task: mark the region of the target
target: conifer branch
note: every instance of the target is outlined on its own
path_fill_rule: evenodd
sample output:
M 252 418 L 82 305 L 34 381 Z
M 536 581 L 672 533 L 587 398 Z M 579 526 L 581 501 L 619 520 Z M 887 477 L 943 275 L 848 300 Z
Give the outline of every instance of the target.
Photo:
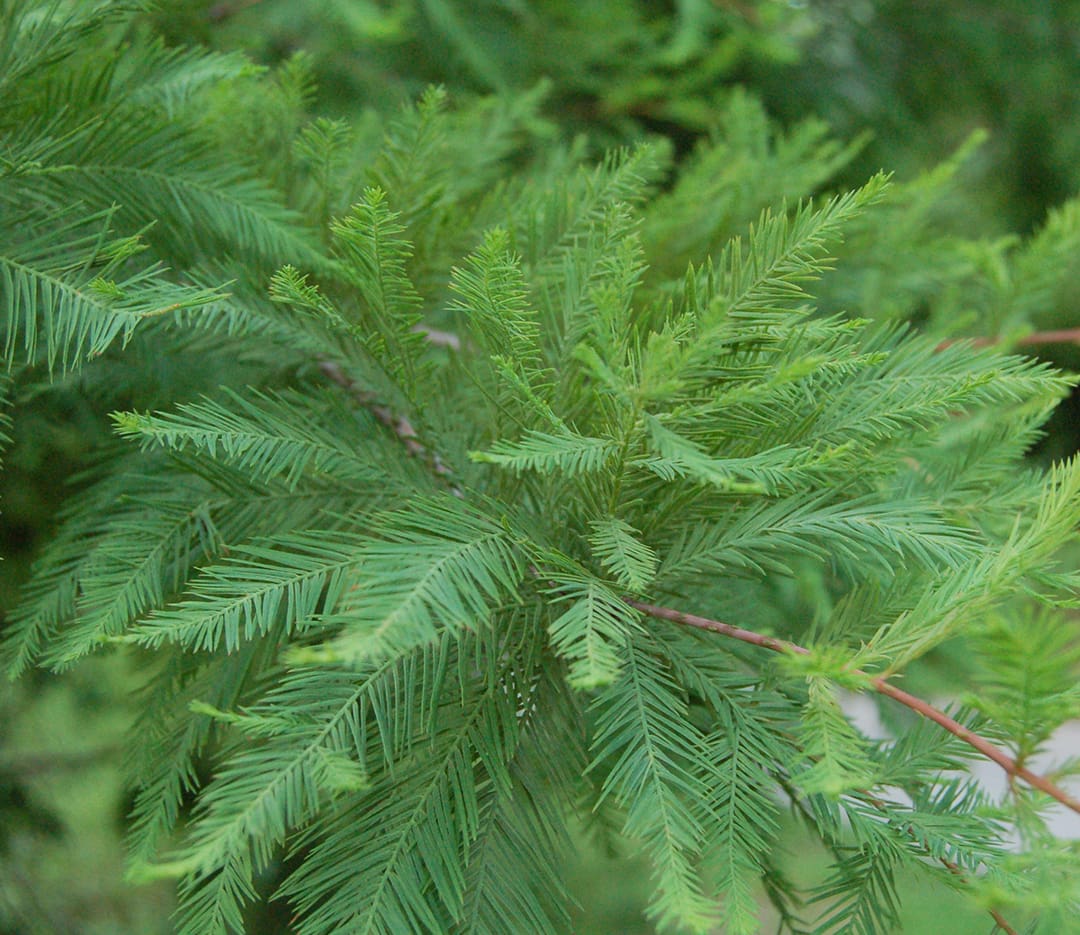
M 939 856 L 937 861 L 966 886 L 970 884 L 969 878 L 960 865 L 944 856 Z M 1007 935 L 1018 935 L 1018 933 L 998 910 L 992 907 L 987 907 L 988 912 L 995 922 L 997 928 Z M 884 813 L 886 809 L 885 804 L 874 796 L 867 794 L 867 800 Z M 786 790 L 790 795 L 792 790 Z M 912 835 L 909 828 L 908 833 Z
M 427 451 L 417 440 L 417 434 L 407 417 L 395 415 L 389 407 L 378 402 L 373 394 L 359 387 L 342 369 L 337 363 L 322 359 L 319 363 L 319 369 L 326 377 L 346 390 L 357 402 L 366 407 L 379 422 L 391 430 L 401 441 L 410 455 L 421 456 Z
M 1080 815 L 1080 801 L 1045 777 L 1033 772 L 983 738 L 929 703 L 893 685 L 885 678 L 856 670 L 855 674 L 870 678 L 870 687 L 875 691 L 898 702 L 923 717 L 934 722 L 998 765 L 1011 777 L 1022 779 Z M 623 598 L 627 604 L 653 617 L 719 633 L 740 641 L 776 652 L 810 656 L 810 650 L 797 644 L 722 622 L 631 599 Z M 319 366 L 324 375 L 348 391 L 399 437 L 411 455 L 430 459 L 432 470 L 439 475 L 447 475 L 449 470 L 439 457 L 417 441 L 416 433 L 407 418 L 395 416 L 387 407 L 376 403 L 371 394 L 364 392 L 333 362 L 321 361 Z M 1080 328 L 1073 331 L 1044 332 L 1043 335 L 1073 335 L 1072 339 L 1080 342 Z M 457 497 L 463 494 L 456 486 L 452 489 Z M 942 342 L 937 349 L 942 350 L 950 342 Z M 981 339 L 984 344 L 995 339 Z
M 875 691 L 897 701 L 923 717 L 933 721 L 998 765 L 1010 776 L 1022 779 L 1076 813 L 1080 814 L 1080 802 L 1047 778 L 1034 773 L 1000 750 L 984 738 L 928 703 L 896 687 L 881 677 L 873 677 L 861 670 L 856 670 L 853 674 L 869 678 L 869 685 Z M 715 620 L 681 612 L 676 610 L 626 598 L 629 605 L 652 617 L 718 633 L 741 641 L 777 652 L 799 655 L 810 655 L 810 650 L 792 642 L 764 635 Z
M 813 818 L 804 802 L 800 801 L 797 792 L 788 781 L 780 779 L 778 783 L 791 800 L 793 807 L 798 809 L 805 819 L 812 822 Z M 1008 921 L 999 910 L 992 907 L 987 907 L 988 912 L 994 921 L 998 929 L 1006 935 L 1020 935 L 1017 931 Z M 969 877 L 957 863 L 943 856 L 938 856 L 937 861 L 966 886 L 970 884 Z M 864 792 L 864 796 L 867 801 L 884 814 L 887 810 L 884 802 L 871 794 Z M 838 856 L 836 849 L 829 847 L 834 856 Z M 914 837 L 909 827 L 907 832 L 910 837 Z
M 990 908 L 989 913 L 994 920 L 997 927 L 1006 935 L 1020 935 L 996 909 Z
M 410 456 L 426 460 L 434 474 L 444 478 L 451 473 L 449 469 L 436 452 L 431 451 L 419 441 L 417 433 L 409 419 L 405 416 L 396 414 L 387 406 L 379 402 L 372 393 L 361 388 L 333 361 L 321 360 L 318 365 L 321 373 L 330 380 L 347 391 L 356 402 L 368 409 L 377 420 L 393 432 L 401 442 Z M 461 496 L 461 490 L 455 484 L 451 489 L 456 496 Z
M 987 907 L 988 912 L 994 921 L 997 928 L 1007 935 L 1019 935 L 1016 929 L 1005 918 L 1000 911 L 992 907 Z M 964 885 L 970 885 L 969 877 L 957 863 L 941 855 L 937 861 L 943 866 Z M 879 805 L 878 800 L 871 798 L 875 805 Z
M 987 910 L 993 919 L 997 928 L 1007 935 L 1020 935 L 1017 931 L 1005 918 L 998 910 L 989 906 Z M 944 857 L 940 857 L 939 862 L 944 866 L 955 876 L 964 883 L 968 883 L 968 878 L 957 864 Z
M 692 158 L 652 143 L 588 166 L 590 145 L 562 146 L 535 91 L 447 108 L 440 88 L 386 124 L 381 151 L 369 144 L 369 127 L 309 118 L 310 69 L 296 65 L 260 82 L 244 57 L 176 51 L 137 37 L 121 61 L 93 56 L 92 42 L 141 3 L 1 0 L 14 14 L 0 65 L 2 163 L 0 292 L 16 297 L 0 345 L 19 382 L 0 389 L 19 408 L 23 388 L 62 374 L 59 400 L 133 407 L 113 416 L 119 435 L 142 444 L 95 461 L 3 636 L 3 667 L 14 676 L 31 664 L 63 668 L 106 643 L 136 643 L 160 656 L 130 757 L 133 877 L 179 879 L 178 935 L 240 933 L 267 868 L 288 867 L 281 889 L 298 932 L 567 930 L 560 849 L 574 845 L 566 822 L 585 805 L 645 848 L 656 875 L 650 918 L 698 932 L 759 929 L 758 880 L 793 930 L 804 892 L 825 909 L 811 927 L 874 933 L 900 924 L 899 871 L 926 866 L 937 878 L 979 890 L 982 868 L 1020 910 L 1059 912 L 1076 894 L 1030 884 L 1029 858 L 1064 880 L 1074 854 L 1032 851 L 1015 863 L 1001 841 L 1026 815 L 985 816 L 966 747 L 1078 813 L 1080 803 L 1037 774 L 1005 737 L 1041 739 L 1070 712 L 1075 657 L 1026 626 L 984 642 L 986 709 L 1004 733 L 983 736 L 900 688 L 895 673 L 861 657 L 829 664 L 831 652 L 631 599 L 677 592 L 691 609 L 722 580 L 743 600 L 774 606 L 770 582 L 833 561 L 847 588 L 829 626 L 888 623 L 874 657 L 902 664 L 971 622 L 970 595 L 989 603 L 1026 575 L 1048 601 L 1076 580 L 1048 563 L 1079 523 L 1080 465 L 1017 471 L 1048 413 L 1074 382 L 1044 363 L 968 349 L 1076 342 L 1078 329 L 976 338 L 942 353 L 895 314 L 982 242 L 950 241 L 943 266 L 906 254 L 959 160 L 889 197 L 880 222 L 848 226 L 883 194 L 884 176 L 826 202 L 809 202 L 856 153 L 812 119 L 781 133 L 749 92 L 730 96 Z M 980 295 L 1008 299 L 1012 321 L 1030 320 L 1059 281 L 1080 224 L 1073 202 L 1033 240 L 1004 279 L 988 263 Z M 868 743 L 837 703 L 827 678 L 891 697 L 917 714 L 892 744 Z M 780 788 L 834 858 L 826 879 L 808 890 L 773 860 L 784 830 Z M 804 699 L 731 662 L 731 645 L 671 625 L 698 626 L 811 664 Z M 0 753 L 0 770 L 17 783 L 93 761 L 99 751 Z M 857 303 L 895 324 L 814 313 L 816 287 L 847 231 L 854 280 L 826 279 L 824 312 Z M 703 20 L 684 16 L 646 50 L 660 65 L 697 56 Z M 483 79 L 505 69 L 475 49 L 476 32 L 463 13 L 447 41 Z M 203 26 L 253 16 L 261 0 L 207 0 Z M 756 26 L 746 0 L 713 0 L 715 26 Z M 176 336 L 184 367 L 158 367 L 159 350 Z M 637 94 L 613 109 L 643 116 L 656 103 Z M 944 321 L 958 291 L 926 310 Z M 998 932 L 1017 932 L 991 908 Z

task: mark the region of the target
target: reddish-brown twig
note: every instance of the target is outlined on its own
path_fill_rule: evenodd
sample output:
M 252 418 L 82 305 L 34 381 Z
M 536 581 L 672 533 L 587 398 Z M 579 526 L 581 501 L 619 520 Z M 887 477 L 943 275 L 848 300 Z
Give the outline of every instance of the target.
M 219 2 L 206 11 L 206 17 L 210 22 L 218 23 L 223 21 L 250 7 L 257 5 L 262 0 L 233 0 L 233 2 Z
M 1035 332 L 1019 338 L 1015 342 L 1016 346 L 1034 346 L 1050 344 L 1080 344 L 1080 328 L 1052 330 Z M 974 347 L 983 347 L 992 346 L 1002 342 L 1002 338 L 998 336 L 978 337 L 970 339 L 957 338 L 943 340 L 936 346 L 939 351 L 963 340 L 969 340 Z
M 970 885 L 970 880 L 961 867 L 956 863 L 943 856 L 938 856 L 938 861 L 952 874 L 965 885 Z M 998 910 L 988 906 L 987 910 L 995 922 L 997 928 L 1007 935 L 1018 935 L 1017 932 Z M 866 800 L 870 802 L 885 815 L 887 811 L 885 803 L 868 793 L 864 793 Z M 910 826 L 906 832 L 913 841 L 918 841 Z M 925 845 L 919 845 L 926 851 Z
M 988 912 L 993 919 L 998 929 L 1007 935 L 1018 935 L 1018 933 L 997 909 L 988 906 Z M 953 862 L 941 856 L 938 861 L 944 866 L 961 881 L 965 884 L 969 882 L 967 877 L 959 866 Z
M 869 679 L 868 684 L 877 692 L 901 703 L 921 716 L 933 721 L 998 765 L 1011 776 L 1020 778 L 1080 815 L 1080 802 L 1047 778 L 1032 772 L 989 742 L 932 705 L 896 687 L 882 677 L 874 677 L 857 669 L 853 674 Z M 747 630 L 719 621 L 627 598 L 628 604 L 650 616 L 717 633 L 776 652 L 809 655 L 810 650 L 793 643 Z

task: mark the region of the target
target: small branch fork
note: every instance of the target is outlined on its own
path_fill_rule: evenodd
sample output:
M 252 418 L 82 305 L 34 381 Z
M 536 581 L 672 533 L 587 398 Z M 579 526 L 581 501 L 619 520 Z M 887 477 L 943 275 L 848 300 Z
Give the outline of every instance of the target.
M 357 403 L 365 407 L 378 421 L 389 429 L 400 441 L 410 456 L 425 460 L 433 473 L 444 478 L 451 473 L 436 453 L 430 450 L 420 442 L 417 432 L 406 416 L 396 415 L 389 407 L 378 402 L 373 394 L 360 388 L 337 363 L 327 360 L 319 360 L 318 366 L 323 375 L 347 391 Z M 456 496 L 463 496 L 459 487 L 451 484 L 451 492 Z
M 1080 801 L 1048 779 L 1031 771 L 1000 750 L 984 738 L 965 727 L 945 713 L 919 698 L 896 687 L 882 677 L 873 677 L 858 669 L 855 674 L 868 677 L 870 686 L 878 693 L 897 701 L 920 715 L 936 723 L 1001 767 L 1008 775 L 1022 779 L 1076 813 L 1080 814 Z M 626 603 L 651 617 L 721 634 L 737 640 L 777 652 L 801 655 L 811 655 L 809 650 L 794 643 L 747 630 L 722 622 L 627 598 Z

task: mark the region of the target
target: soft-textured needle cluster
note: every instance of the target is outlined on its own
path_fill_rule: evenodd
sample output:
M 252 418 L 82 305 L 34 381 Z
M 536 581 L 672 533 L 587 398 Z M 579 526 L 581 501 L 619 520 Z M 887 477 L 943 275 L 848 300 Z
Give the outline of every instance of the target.
M 1080 464 L 1030 468 L 1022 460 L 1069 380 L 1042 364 L 962 342 L 945 346 L 904 326 L 815 311 L 810 289 L 853 224 L 865 239 L 878 204 L 898 197 L 879 176 L 852 192 L 763 208 L 746 182 L 759 163 L 732 161 L 737 133 L 704 148 L 661 197 L 670 168 L 666 146 L 647 143 L 589 166 L 575 149 L 523 150 L 536 99 L 491 112 L 482 128 L 448 110 L 435 90 L 390 129 L 382 153 L 359 174 L 321 177 L 334 196 L 296 202 L 315 221 L 343 193 L 352 206 L 315 236 L 294 233 L 272 197 L 127 101 L 49 141 L 0 118 L 18 183 L 2 194 L 36 219 L 0 258 L 10 361 L 67 370 L 123 334 L 141 353 L 185 355 L 204 384 L 113 419 L 125 447 L 72 506 L 7 631 L 7 668 L 63 667 L 108 644 L 156 659 L 132 753 L 134 874 L 180 878 L 179 930 L 187 935 L 242 931 L 244 909 L 273 878 L 301 933 L 502 932 L 566 928 L 561 852 L 580 817 L 600 813 L 645 851 L 656 872 L 649 910 L 659 926 L 757 932 L 760 886 L 793 930 L 883 932 L 897 921 L 896 877 L 911 867 L 973 889 L 994 906 L 1023 900 L 1035 875 L 1062 873 L 1071 856 L 1041 848 L 1037 869 L 1004 847 L 1011 825 L 1041 841 L 1040 800 L 1022 789 L 992 808 L 966 774 L 967 747 L 953 734 L 902 722 L 890 743 L 866 738 L 842 713 L 836 689 L 881 686 L 948 639 L 972 638 L 983 692 L 953 722 L 974 730 L 980 704 L 1001 720 L 985 729 L 1024 759 L 1046 738 L 1023 712 L 1039 708 L 1043 727 L 1075 712 L 1074 648 L 1031 642 L 1022 679 L 1010 677 L 1016 633 L 1047 629 L 1029 602 L 1061 602 L 1077 582 L 1054 564 L 1080 520 Z M 115 219 L 92 211 L 104 197 L 165 220 L 149 235 L 161 256 L 191 259 L 182 278 L 134 265 L 132 242 L 87 241 Z M 785 812 L 799 813 L 830 855 L 829 875 L 806 891 L 785 875 L 775 847 Z M 807 652 L 773 655 L 652 618 L 660 604 L 731 622 L 772 648 L 798 642 Z M 815 163 L 827 177 L 837 151 L 806 135 L 767 164 L 779 191 L 792 164 Z M 194 64 L 154 47 L 138 60 L 185 113 L 177 83 Z M 78 178 L 89 212 L 74 225 L 38 209 L 62 178 Z M 81 91 L 54 54 L 55 87 L 0 82 L 0 95 L 22 88 L 25 109 Z M 322 123 L 302 137 L 313 164 L 342 166 L 343 131 Z M 734 95 L 725 120 L 772 147 L 774 136 L 746 96 Z M 190 228 L 209 230 L 210 247 L 173 242 Z M 1076 885 L 1060 887 L 1048 912 L 1066 911 Z M 140 343 L 146 317 L 170 317 Z M 485 160 L 448 159 L 485 146 Z

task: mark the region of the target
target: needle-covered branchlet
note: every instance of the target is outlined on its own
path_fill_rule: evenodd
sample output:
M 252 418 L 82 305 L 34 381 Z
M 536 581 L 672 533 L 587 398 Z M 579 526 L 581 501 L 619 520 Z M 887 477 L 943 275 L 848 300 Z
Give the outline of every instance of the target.
M 900 703 L 920 715 L 936 723 L 998 765 L 1010 775 L 1019 778 L 1053 798 L 1071 810 L 1080 814 L 1080 801 L 1048 779 L 1031 771 L 1003 752 L 981 736 L 967 728 L 945 713 L 919 698 L 898 688 L 882 677 L 874 677 L 857 669 L 854 675 L 867 677 L 869 686 L 875 691 Z M 810 650 L 794 643 L 741 628 L 719 621 L 632 599 L 625 599 L 629 605 L 649 616 L 716 633 L 776 652 L 810 656 Z

